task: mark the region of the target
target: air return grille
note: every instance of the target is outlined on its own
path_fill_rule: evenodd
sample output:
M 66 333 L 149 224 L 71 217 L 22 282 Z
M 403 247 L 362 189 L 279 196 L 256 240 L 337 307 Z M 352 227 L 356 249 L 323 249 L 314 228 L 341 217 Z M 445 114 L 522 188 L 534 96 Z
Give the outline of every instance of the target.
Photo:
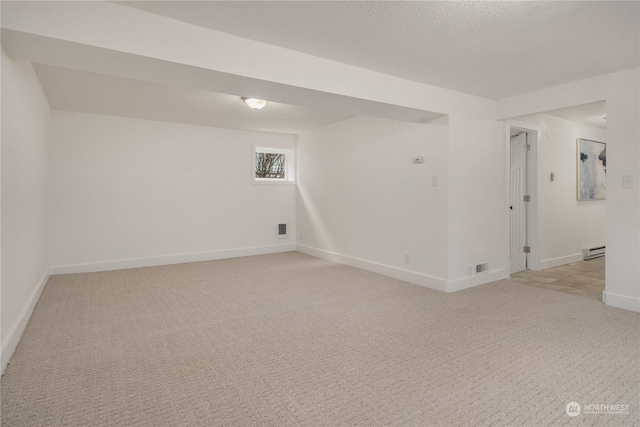
M 282 239 L 286 238 L 287 236 L 287 224 L 278 224 L 277 227 L 277 238 Z
M 481 264 L 477 264 L 475 267 L 475 274 L 483 273 L 488 271 L 488 263 L 483 263 Z

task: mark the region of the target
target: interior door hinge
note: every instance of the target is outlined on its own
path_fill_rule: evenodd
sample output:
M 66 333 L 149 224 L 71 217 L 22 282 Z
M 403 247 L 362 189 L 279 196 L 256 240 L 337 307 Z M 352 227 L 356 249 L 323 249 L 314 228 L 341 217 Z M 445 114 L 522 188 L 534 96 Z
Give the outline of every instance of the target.
M 531 200 L 531 196 L 529 195 L 524 195 L 523 198 L 524 202 L 530 202 Z
M 530 253 L 531 249 L 530 246 L 524 246 L 523 248 L 523 252 L 526 253 Z
M 531 150 L 531 144 L 527 144 L 529 143 L 523 145 L 523 150 L 528 152 L 529 151 Z

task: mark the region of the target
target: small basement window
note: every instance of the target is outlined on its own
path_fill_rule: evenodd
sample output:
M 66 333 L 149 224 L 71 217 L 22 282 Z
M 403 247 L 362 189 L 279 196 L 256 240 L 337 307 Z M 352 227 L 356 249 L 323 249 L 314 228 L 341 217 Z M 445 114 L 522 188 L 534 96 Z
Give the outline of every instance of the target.
M 253 183 L 295 183 L 295 172 L 294 168 L 295 162 L 293 149 L 272 148 L 262 147 L 255 147 L 254 152 L 254 164 Z

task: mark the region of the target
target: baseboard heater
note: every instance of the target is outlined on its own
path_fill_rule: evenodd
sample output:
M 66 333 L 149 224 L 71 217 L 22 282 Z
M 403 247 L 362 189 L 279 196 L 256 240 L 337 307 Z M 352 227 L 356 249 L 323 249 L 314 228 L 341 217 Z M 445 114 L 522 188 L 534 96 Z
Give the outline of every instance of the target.
M 583 260 L 587 260 L 603 256 L 605 256 L 605 246 L 599 246 L 601 247 L 588 248 L 584 248 L 583 251 Z

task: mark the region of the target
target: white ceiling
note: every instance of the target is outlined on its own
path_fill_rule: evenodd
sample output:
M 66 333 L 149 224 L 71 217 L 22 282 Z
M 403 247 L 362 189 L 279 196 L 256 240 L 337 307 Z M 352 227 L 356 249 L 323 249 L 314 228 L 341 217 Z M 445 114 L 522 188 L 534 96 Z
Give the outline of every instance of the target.
M 201 26 L 426 83 L 496 98 L 638 65 L 640 2 L 339 2 L 328 1 L 290 2 L 259 1 L 255 2 L 148 2 L 125 2 L 124 4 Z M 330 96 L 314 90 L 262 82 L 205 70 L 177 63 L 162 62 L 53 38 L 35 36 L 3 28 L 2 43 L 6 51 L 33 63 L 52 108 L 209 126 L 283 133 L 298 133 L 362 114 L 421 123 L 440 114 L 355 98 Z M 604 102 L 548 113 L 594 126 L 606 127 Z M 239 95 L 252 95 L 255 88 L 260 88 L 264 97 L 275 101 L 259 112 L 248 109 L 239 99 Z
M 305 130 L 323 126 L 353 117 L 349 114 L 271 102 L 263 109 L 258 111 L 248 108 L 239 96 L 225 94 L 199 89 L 170 85 L 39 64 L 34 64 L 34 68 L 44 90 L 50 105 L 54 109 L 84 112 L 197 125 L 279 133 L 299 133 Z
M 640 2 L 580 1 L 357 1 L 344 2 L 322 1 L 159 1 L 135 1 L 122 4 L 208 28 L 416 81 L 495 99 L 506 97 L 601 74 L 637 67 L 640 62 Z
M 607 125 L 606 118 L 606 101 L 597 102 L 570 107 L 544 112 L 544 113 L 576 122 L 603 129 L 606 129 Z M 516 136 L 522 133 L 523 131 L 513 127 L 510 130 L 510 136 Z
M 574 121 L 603 129 L 606 129 L 606 108 L 606 102 L 602 101 L 602 102 L 591 103 L 547 112 L 547 114 Z

